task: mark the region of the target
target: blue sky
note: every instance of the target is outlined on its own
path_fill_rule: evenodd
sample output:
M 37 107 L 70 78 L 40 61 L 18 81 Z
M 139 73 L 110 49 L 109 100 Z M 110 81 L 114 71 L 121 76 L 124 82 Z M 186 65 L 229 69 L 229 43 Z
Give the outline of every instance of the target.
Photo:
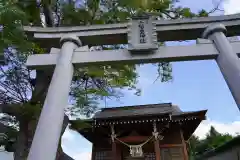
M 177 105 L 184 111 L 208 109 L 207 116 L 208 120 L 202 123 L 196 133 L 196 135 L 203 136 L 211 125 L 213 125 L 221 132 L 226 132 L 234 134 L 235 132 L 240 131 L 240 113 L 224 80 L 215 61 L 192 61 L 190 62 L 180 62 L 172 63 L 173 67 L 173 82 L 167 83 L 161 83 L 160 81 L 154 82 L 157 76 L 157 68 L 152 65 L 144 65 L 138 68 L 138 71 L 140 75 L 138 86 L 142 89 L 142 95 L 138 97 L 131 92 L 126 92 L 124 97 L 119 101 L 107 100 L 107 107 L 143 104 L 162 103 L 171 102 Z M 91 153 L 91 144 L 77 133 L 73 131 L 67 130 L 62 139 L 64 151 L 77 160 L 89 160 L 89 156 Z M 195 11 L 204 8 L 207 10 L 211 10 L 213 8 L 213 4 L 211 0 L 203 0 L 199 1 L 195 0 L 179 0 L 181 1 L 180 5 L 189 7 Z M 239 0 L 228 0 L 230 1 L 225 1 L 222 7 L 227 14 L 235 13 L 240 11 L 236 6 L 240 7 Z M 170 43 L 170 45 L 189 45 L 195 42 L 189 43 Z M 215 4 L 219 1 L 215 0 Z

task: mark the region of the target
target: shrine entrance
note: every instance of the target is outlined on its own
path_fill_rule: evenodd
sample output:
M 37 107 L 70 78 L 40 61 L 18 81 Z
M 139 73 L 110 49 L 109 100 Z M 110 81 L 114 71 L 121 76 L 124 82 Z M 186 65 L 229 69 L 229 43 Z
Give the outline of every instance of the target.
M 90 120 L 84 121 L 93 127 L 86 128 L 74 128 L 76 121 L 71 121 L 71 126 L 87 139 L 93 144 L 92 155 L 92 160 L 174 160 L 188 160 L 187 147 L 186 141 L 188 140 L 202 120 L 205 119 L 206 110 L 190 112 L 182 112 L 179 107 L 170 103 L 164 103 L 162 104 L 152 104 L 136 106 L 130 106 L 111 108 L 106 108 L 99 112 Z
M 240 34 L 240 15 L 222 16 L 188 19 L 166 20 L 155 20 L 151 17 L 145 15 L 138 17 L 133 17 L 129 23 L 105 25 L 85 26 L 82 27 L 44 28 L 25 26 L 24 30 L 34 37 L 40 43 L 42 47 L 49 49 L 51 54 L 30 55 L 27 60 L 27 66 L 32 69 L 50 71 L 52 75 L 51 83 L 45 84 L 35 84 L 38 86 L 45 87 L 49 86 L 47 94 L 28 157 L 28 160 L 51 160 L 55 159 L 64 116 L 64 109 L 67 105 L 69 92 L 74 71 L 74 67 L 80 67 L 92 65 L 109 65 L 119 63 L 132 63 L 136 64 L 141 63 L 167 62 L 176 61 L 203 60 L 212 59 L 216 60 L 222 74 L 239 109 L 240 109 L 240 65 L 239 61 L 240 51 L 240 41 L 230 40 L 225 36 L 235 36 Z M 82 44 L 92 46 L 122 44 L 128 44 L 128 48 L 120 50 L 89 51 L 87 46 L 82 47 Z M 185 40 L 193 40 L 197 39 L 196 45 L 190 46 L 179 46 L 173 47 L 163 46 L 159 46 L 159 42 Z M 183 141 L 187 139 L 195 129 L 197 125 L 191 129 L 184 128 L 185 123 L 178 120 L 177 122 L 170 120 L 170 122 L 178 126 L 181 132 Z M 155 136 L 154 147 L 155 145 L 156 160 L 160 160 L 159 142 Z M 94 133 L 102 130 L 110 125 L 104 126 L 101 121 L 100 126 L 94 126 Z M 184 160 L 186 160 L 187 153 L 185 143 L 181 143 L 184 151 Z M 49 129 L 45 129 L 49 124 L 49 118 L 54 125 Z M 169 119 L 159 118 L 159 122 L 169 122 Z M 149 137 L 153 128 L 148 130 L 145 136 Z M 172 151 L 161 151 L 166 155 Z M 114 126 L 117 134 L 119 125 Z M 61 49 L 51 47 L 59 47 L 59 38 Z M 112 158 L 115 160 L 121 160 L 117 157 Z M 155 125 L 150 121 L 149 126 Z M 97 118 L 96 123 L 101 120 Z M 117 153 L 118 149 L 113 149 Z M 162 124 L 156 124 L 157 126 Z

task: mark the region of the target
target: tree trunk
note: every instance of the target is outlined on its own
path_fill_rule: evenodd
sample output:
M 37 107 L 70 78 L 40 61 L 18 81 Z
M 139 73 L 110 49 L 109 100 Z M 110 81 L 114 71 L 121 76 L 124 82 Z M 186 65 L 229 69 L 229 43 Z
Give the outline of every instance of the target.
M 27 147 L 28 141 L 27 133 L 28 131 L 28 123 L 25 121 L 20 121 L 19 124 L 19 133 L 14 147 L 15 149 L 14 156 L 14 160 L 25 160 L 28 153 L 28 145 Z

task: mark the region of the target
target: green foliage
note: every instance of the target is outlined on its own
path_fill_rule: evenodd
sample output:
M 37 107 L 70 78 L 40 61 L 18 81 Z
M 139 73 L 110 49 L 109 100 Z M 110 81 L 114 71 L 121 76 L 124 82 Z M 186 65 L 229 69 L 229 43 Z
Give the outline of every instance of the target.
M 25 24 L 23 21 L 24 25 L 28 25 L 30 23 L 32 25 L 37 26 L 41 26 L 40 13 L 41 13 L 40 10 L 40 5 L 37 1 L 33 0 L 20 0 L 16 1 L 16 6 L 23 11 L 24 11 L 24 15 L 22 15 L 25 19 Z
M 208 17 L 209 13 L 207 12 L 205 11 L 207 10 L 203 10 L 203 9 L 199 11 L 198 14 L 199 17 Z
M 216 130 L 212 125 L 209 131 L 206 136 L 206 138 L 201 140 L 197 137 L 193 135 L 189 140 L 189 154 L 191 157 L 195 157 L 196 155 L 200 155 L 207 151 L 214 149 L 222 145 L 227 142 L 233 138 L 234 137 L 228 134 L 222 134 L 216 131 Z
M 179 13 L 183 15 L 183 17 L 190 18 L 194 17 L 197 15 L 191 12 L 190 8 L 182 8 Z
M 71 114 L 78 113 L 77 110 L 80 111 L 86 115 L 89 116 L 94 113 L 97 108 L 97 102 L 105 97 L 114 97 L 119 98 L 120 94 L 121 96 L 120 90 L 125 87 L 127 87 L 130 89 L 136 89 L 135 85 L 136 83 L 137 74 L 134 66 L 124 65 L 114 65 L 110 66 L 95 66 L 79 69 L 75 71 L 75 75 L 76 79 L 74 79 L 70 95 L 72 96 L 75 103 L 77 107 L 71 109 Z M 82 78 L 79 81 L 79 75 Z
M 77 2 L 71 1 L 58 1 L 54 0 L 50 1 L 42 1 L 39 5 L 36 1 L 20 0 L 22 1 L 12 0 L 1 0 L 0 13 L 0 24 L 4 25 L 3 29 L 0 49 L 5 49 L 10 47 L 16 47 L 17 53 L 26 57 L 26 54 L 35 53 L 44 53 L 44 50 L 34 43 L 31 42 L 22 31 L 22 25 L 32 25 L 39 26 L 43 23 L 39 14 L 44 14 L 45 18 L 49 17 L 48 13 L 41 11 L 43 7 L 47 7 L 55 15 L 54 24 L 61 26 L 67 26 L 114 23 L 124 22 L 128 20 L 132 15 L 144 13 L 155 15 L 157 17 L 177 19 L 176 18 L 203 16 L 207 16 L 206 11 L 202 10 L 197 14 L 191 12 L 190 8 L 174 7 L 175 0 L 120 0 L 116 1 L 106 0 L 87 0 L 80 6 L 76 6 Z M 121 89 L 126 88 L 130 90 L 135 90 L 137 96 L 142 92 L 136 85 L 138 76 L 135 65 L 125 65 L 115 64 L 117 65 L 105 66 L 96 66 L 88 67 L 76 70 L 71 92 L 72 102 L 76 106 L 69 109 L 71 114 L 80 112 L 85 114 L 90 115 L 97 109 L 98 102 L 105 97 L 111 98 L 112 97 L 120 98 L 122 96 Z M 7 82 L 16 88 L 14 84 L 16 83 L 16 76 L 20 76 L 25 75 L 26 81 L 24 81 L 21 92 L 17 93 L 17 101 L 23 103 L 27 102 L 31 99 L 22 99 L 27 94 L 23 91 L 24 86 L 34 88 L 30 83 L 29 74 L 28 76 L 24 70 L 24 74 L 17 74 L 14 79 L 8 78 Z M 163 83 L 172 80 L 172 70 L 171 63 L 157 63 L 159 77 Z M 14 77 L 14 72 L 17 72 L 21 66 L 13 68 L 9 67 L 7 73 L 9 73 L 8 77 Z M 97 46 L 104 50 L 107 49 L 113 49 L 124 48 L 118 44 L 117 46 Z M 30 111 L 25 106 L 26 112 Z
M 82 76 L 80 81 L 78 77 L 74 82 L 72 86 L 71 94 L 75 103 L 77 108 L 73 109 L 72 115 L 77 110 L 82 110 L 82 108 L 86 113 L 85 107 L 88 111 L 91 107 L 97 109 L 90 104 L 97 105 L 96 101 L 100 100 L 104 97 L 116 97 L 118 98 L 122 95 L 119 89 L 126 88 L 126 87 L 132 90 L 136 90 L 136 95 L 140 95 L 141 91 L 135 85 L 137 82 L 137 76 L 136 69 L 135 65 L 113 65 L 109 66 L 96 66 L 85 68 L 75 72 L 76 77 Z M 75 25 L 104 24 L 124 22 L 128 20 L 132 15 L 140 13 L 144 11 L 153 13 L 157 12 L 161 14 L 161 11 L 166 10 L 173 1 L 166 0 L 144 1 L 139 0 L 128 1 L 122 0 L 116 1 L 112 1 L 104 0 L 106 1 L 89 0 L 84 4 L 80 7 L 76 7 L 74 3 L 63 3 L 62 8 L 63 17 L 60 24 L 64 26 Z M 168 63 L 158 63 L 158 72 L 160 76 L 162 82 L 166 82 L 172 79 L 171 73 L 172 71 L 171 65 Z M 122 47 L 118 46 L 101 46 L 101 49 L 117 49 Z M 82 81 L 82 80 L 85 75 L 86 80 Z M 86 112 L 92 114 L 93 110 L 89 110 L 92 112 Z
M 79 129 L 82 130 L 91 128 L 93 126 L 89 123 L 88 122 L 87 120 L 76 119 L 78 120 L 71 121 L 70 124 L 71 122 L 70 129 L 76 129 L 76 127 L 79 131 Z
M 153 15 L 157 18 L 162 18 L 174 19 L 186 17 L 190 18 L 200 16 L 208 16 L 207 12 L 203 10 L 196 14 L 191 12 L 190 8 L 174 7 L 175 0 L 120 0 L 116 1 L 110 0 L 92 0 L 80 1 L 84 2 L 79 6 L 76 5 L 79 1 L 70 0 L 66 1 L 60 0 L 41 0 L 40 2 L 33 0 L 0 0 L 0 24 L 3 28 L 0 36 L 0 47 L 1 53 L 4 53 L 6 63 L 3 67 L 1 64 L 0 79 L 0 104 L 20 104 L 14 111 L 15 115 L 13 115 L 9 112 L 7 116 L 11 118 L 6 120 L 12 124 L 17 125 L 21 122 L 28 126 L 30 122 L 37 120 L 42 106 L 43 102 L 37 103 L 31 103 L 31 97 L 28 96 L 34 91 L 35 80 L 31 77 L 30 72 L 24 65 L 27 55 L 35 53 L 44 53 L 46 51 L 33 42 L 30 36 L 25 35 L 22 28 L 23 25 L 46 26 L 50 27 L 59 26 L 68 26 L 100 24 L 104 24 L 126 22 L 131 16 L 145 13 Z M 75 71 L 74 79 L 71 88 L 71 101 L 74 107 L 70 107 L 67 112 L 78 117 L 80 113 L 90 117 L 98 108 L 98 102 L 104 98 L 119 98 L 123 95 L 120 90 L 124 89 L 135 90 L 137 96 L 142 92 L 136 85 L 138 76 L 135 65 L 126 65 L 117 64 L 109 66 L 95 66 L 78 69 Z M 166 82 L 172 79 L 172 71 L 171 64 L 165 62 L 157 64 L 159 76 L 162 82 Z M 104 50 L 125 48 L 121 44 L 114 46 L 92 46 L 96 49 Z M 25 135 L 29 135 L 30 130 L 25 130 Z M 27 144 L 23 144 L 23 148 L 27 148 Z M 45 18 L 45 22 L 41 20 Z
M 190 157 L 194 157 L 195 155 L 198 151 L 197 152 L 197 147 L 200 143 L 200 141 L 198 137 L 194 135 L 193 134 L 189 140 L 189 155 Z
M 187 17 L 193 17 L 198 15 L 193 13 L 189 8 L 180 8 L 182 7 L 175 8 L 173 4 L 176 1 L 170 0 L 133 0 L 129 1 L 125 0 L 112 1 L 106 0 L 98 1 L 100 0 L 88 0 L 83 4 L 79 7 L 75 7 L 75 3 L 62 3 L 62 19 L 59 23 L 64 26 L 75 25 L 103 24 L 124 22 L 128 20 L 131 16 L 136 14 L 140 14 L 144 12 L 152 14 L 158 16 L 163 17 L 167 15 L 172 15 L 174 20 L 176 18 Z M 124 66 L 120 65 L 115 65 L 113 66 L 101 66 L 89 67 L 77 72 L 77 78 L 80 74 L 83 78 L 83 75 L 88 76 L 87 81 L 81 82 L 80 83 L 78 78 L 74 83 L 73 87 L 71 94 L 77 106 L 81 108 L 85 106 L 89 109 L 86 104 L 90 105 L 92 102 L 94 105 L 98 105 L 94 101 L 101 99 L 105 96 L 109 97 L 113 96 L 118 97 L 120 96 L 115 93 L 121 93 L 115 90 L 118 88 L 122 88 L 127 87 L 132 90 L 132 89 L 136 89 L 136 95 L 140 95 L 141 91 L 135 87 L 137 76 L 136 70 L 135 66 L 127 65 Z M 172 80 L 172 69 L 171 64 L 167 63 L 157 63 L 159 77 L 163 83 Z M 110 46 L 112 47 L 100 46 L 104 49 L 116 49 L 120 46 Z M 105 87 L 96 88 L 96 86 L 102 86 L 103 82 L 105 85 Z M 95 82 L 99 80 L 100 84 Z M 85 93 L 88 95 L 81 95 Z M 92 85 L 95 83 L 96 85 Z
M 146 13 L 151 14 L 157 17 L 177 19 L 178 18 L 200 16 L 205 16 L 207 15 L 206 11 L 202 10 L 198 14 L 192 13 L 189 8 L 176 7 L 174 6 L 175 0 L 134 0 L 130 1 L 124 0 L 113 1 L 109 0 L 88 0 L 80 6 L 76 6 L 77 2 L 71 1 L 42 1 L 39 5 L 36 1 L 20 0 L 22 1 L 12 0 L 1 0 L 0 13 L 0 24 L 4 25 L 1 38 L 0 49 L 5 49 L 10 47 L 14 47 L 19 55 L 26 58 L 27 54 L 38 53 L 45 53 L 45 50 L 41 48 L 36 44 L 31 42 L 31 39 L 28 39 L 22 30 L 22 25 L 32 25 L 39 26 L 43 23 L 40 17 L 40 14 L 44 14 L 45 18 L 49 17 L 48 13 L 42 12 L 42 7 L 47 7 L 54 13 L 55 17 L 54 23 L 58 26 L 69 26 L 82 25 L 99 24 L 118 23 L 127 21 L 132 16 L 137 14 Z M 126 65 L 117 64 L 109 66 L 95 66 L 78 69 L 76 70 L 70 94 L 74 107 L 69 108 L 68 112 L 72 115 L 81 114 L 85 114 L 89 116 L 96 111 L 99 101 L 105 98 L 119 98 L 124 95 L 120 92 L 124 88 L 131 90 L 136 90 L 135 95 L 140 95 L 141 91 L 139 88 L 136 88 L 137 80 L 138 76 L 135 65 Z M 26 96 L 26 92 L 30 92 L 35 88 L 31 84 L 31 78 L 29 78 L 29 71 L 25 68 L 23 73 L 22 66 L 26 59 L 22 61 L 18 57 L 17 61 L 22 62 L 17 64 L 18 68 L 8 64 L 8 69 L 3 71 L 8 74 L 2 74 L 6 86 L 11 86 L 13 93 L 10 95 L 3 91 L 5 100 L 8 99 L 8 103 L 13 102 L 27 103 L 31 100 Z M 159 78 L 163 83 L 172 80 L 172 68 L 170 63 L 157 63 Z M 118 45 L 113 46 L 96 46 L 94 47 L 102 50 L 117 49 L 124 48 L 124 46 Z M 25 106 L 23 110 L 25 110 L 27 115 L 32 115 L 27 113 L 31 113 L 35 111 Z M 20 90 L 14 91 L 19 80 L 17 77 L 21 77 Z M 35 107 L 38 114 L 41 106 L 37 105 Z M 30 90 L 23 89 L 30 87 Z
M 14 0 L 1 0 L 0 3 L 0 24 L 2 29 L 0 33 L 0 52 L 3 53 L 3 50 L 9 47 L 14 47 L 18 49 L 19 51 L 24 52 L 28 51 L 31 47 L 31 43 L 29 43 L 25 34 L 23 31 L 23 29 L 22 25 L 27 23 L 26 15 L 25 12 L 20 9 L 17 5 L 16 1 Z
M 90 13 L 85 9 L 79 8 L 75 8 L 74 4 L 64 4 L 62 8 L 62 13 L 63 15 L 61 24 L 64 26 L 68 26 L 72 25 L 70 26 L 79 25 L 87 25 L 89 21 L 91 18 Z

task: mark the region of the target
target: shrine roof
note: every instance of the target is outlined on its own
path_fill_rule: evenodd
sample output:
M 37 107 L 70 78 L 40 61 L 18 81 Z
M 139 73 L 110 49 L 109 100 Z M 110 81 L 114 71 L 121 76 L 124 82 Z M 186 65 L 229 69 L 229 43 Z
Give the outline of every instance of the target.
M 132 127 L 140 131 L 145 130 L 143 126 L 147 127 L 152 126 L 152 122 L 156 122 L 159 124 L 163 124 L 170 123 L 172 127 L 177 126 L 181 123 L 181 127 L 184 132 L 183 136 L 185 140 L 188 140 L 189 138 L 196 129 L 199 124 L 200 124 L 202 120 L 206 119 L 205 115 L 208 110 L 202 110 L 187 112 L 182 111 L 178 106 L 171 103 L 163 103 L 159 104 L 153 104 L 141 105 L 118 107 L 104 108 L 100 111 L 95 114 L 91 119 L 83 120 L 70 120 L 70 128 L 77 131 L 92 143 L 94 141 L 94 137 L 96 138 L 106 137 L 105 133 L 109 133 L 109 125 L 113 124 L 120 130 L 131 130 Z
M 98 112 L 94 115 L 93 119 L 107 119 L 124 117 L 128 117 L 145 116 L 150 116 L 166 114 L 176 115 L 180 115 L 189 113 L 193 113 L 191 112 L 184 112 L 176 105 L 172 105 L 172 103 L 163 103 L 159 104 L 151 104 L 143 105 L 127 106 L 121 107 L 105 108 Z

